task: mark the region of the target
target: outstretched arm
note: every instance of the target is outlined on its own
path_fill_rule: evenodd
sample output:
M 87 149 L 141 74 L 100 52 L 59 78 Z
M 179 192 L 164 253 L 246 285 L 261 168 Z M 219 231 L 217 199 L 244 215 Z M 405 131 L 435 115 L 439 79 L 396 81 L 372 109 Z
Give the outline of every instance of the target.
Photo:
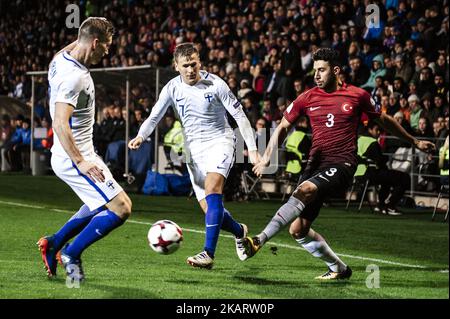
M 150 116 L 143 122 L 136 137 L 131 140 L 128 144 L 129 149 L 138 149 L 146 138 L 151 135 L 155 128 L 166 112 L 168 107 L 170 106 L 171 100 L 167 92 L 167 86 L 165 86 L 161 92 L 158 100 L 152 109 Z
M 394 118 L 384 113 L 376 120 L 378 124 L 390 133 L 403 140 L 413 145 L 420 150 L 428 152 L 435 150 L 435 145 L 428 141 L 423 140 L 419 140 L 411 135 L 407 132 L 403 128 Z
M 253 171 L 259 178 L 263 174 L 264 168 L 269 165 L 271 156 L 273 152 L 277 150 L 279 145 L 284 141 L 288 133 L 292 127 L 292 125 L 284 116 L 279 124 L 273 133 L 268 144 L 265 152 L 261 159 L 262 160 L 253 167 Z
M 236 122 L 239 128 L 241 134 L 247 146 L 249 152 L 249 156 L 250 162 L 254 164 L 259 162 L 261 157 L 257 150 L 254 131 L 240 103 L 236 98 L 226 83 L 222 79 L 218 83 L 218 95 L 223 105 L 228 112 L 232 115 Z

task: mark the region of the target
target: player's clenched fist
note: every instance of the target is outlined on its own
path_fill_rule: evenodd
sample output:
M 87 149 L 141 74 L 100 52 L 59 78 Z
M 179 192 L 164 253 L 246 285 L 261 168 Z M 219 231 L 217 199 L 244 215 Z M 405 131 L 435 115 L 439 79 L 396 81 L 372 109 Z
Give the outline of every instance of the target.
M 138 136 L 133 139 L 129 141 L 128 146 L 131 150 L 138 149 L 140 147 L 143 142 L 143 138 L 139 136 Z

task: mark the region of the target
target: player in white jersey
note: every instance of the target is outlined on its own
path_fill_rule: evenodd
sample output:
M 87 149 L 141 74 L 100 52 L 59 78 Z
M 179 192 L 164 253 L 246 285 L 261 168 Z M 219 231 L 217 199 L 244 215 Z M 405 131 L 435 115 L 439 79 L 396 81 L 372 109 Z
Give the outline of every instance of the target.
M 142 125 L 136 137 L 129 142 L 129 148 L 134 149 L 138 148 L 142 143 L 153 131 L 170 106 L 174 107 L 184 127 L 185 142 L 188 154 L 187 165 L 194 191 L 201 207 L 205 213 L 206 234 L 204 251 L 187 259 L 188 263 L 195 267 L 212 268 L 219 233 L 221 228 L 234 234 L 236 238 L 236 248 L 239 256 L 243 253 L 242 238 L 247 234 L 247 226 L 237 223 L 223 206 L 223 186 L 234 161 L 235 153 L 235 135 L 226 118 L 226 112 L 230 113 L 236 121 L 240 131 L 247 145 L 252 164 L 260 160 L 256 145 L 253 131 L 240 103 L 223 80 L 217 76 L 204 71 L 200 71 L 201 65 L 198 52 L 192 43 L 179 44 L 174 53 L 174 60 L 175 68 L 181 74 L 165 84 L 149 117 Z
M 115 180 L 107 167 L 94 151 L 93 140 L 93 131 L 95 108 L 95 88 L 88 69 L 89 65 L 98 63 L 107 52 L 112 42 L 113 28 L 111 23 L 104 18 L 90 17 L 83 22 L 79 29 L 78 40 L 57 53 L 51 62 L 48 74 L 50 89 L 50 113 L 53 121 L 54 139 L 51 162 L 52 168 L 56 175 L 69 185 L 84 203 L 77 213 L 55 234 L 41 238 L 38 243 L 48 276 L 56 276 L 57 254 L 61 248 L 61 260 L 70 279 L 80 281 L 84 279 L 80 256 L 87 247 L 124 223 L 131 213 L 131 200 Z M 66 244 L 68 240 L 78 235 L 70 244 Z

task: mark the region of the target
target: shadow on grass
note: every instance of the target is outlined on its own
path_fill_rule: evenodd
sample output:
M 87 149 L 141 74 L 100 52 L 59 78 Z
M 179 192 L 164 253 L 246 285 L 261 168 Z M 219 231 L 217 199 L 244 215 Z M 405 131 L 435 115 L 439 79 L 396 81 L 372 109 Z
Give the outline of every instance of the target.
M 238 280 L 247 284 L 254 284 L 264 286 L 280 286 L 296 288 L 309 288 L 309 285 L 305 285 L 300 283 L 296 281 L 274 280 L 269 280 L 271 279 L 252 277 L 248 276 L 244 276 L 236 275 L 238 276 L 233 276 L 234 279 Z
M 96 283 L 94 279 L 87 279 L 86 281 L 81 283 L 79 288 L 66 288 L 74 291 L 72 292 L 80 293 L 80 299 L 124 299 L 160 299 L 149 291 L 143 289 L 139 289 L 134 287 L 119 286 L 100 284 Z M 49 280 L 52 284 L 64 286 L 65 287 L 66 283 L 66 279 L 61 277 L 57 277 Z M 70 298 L 73 299 L 73 296 Z

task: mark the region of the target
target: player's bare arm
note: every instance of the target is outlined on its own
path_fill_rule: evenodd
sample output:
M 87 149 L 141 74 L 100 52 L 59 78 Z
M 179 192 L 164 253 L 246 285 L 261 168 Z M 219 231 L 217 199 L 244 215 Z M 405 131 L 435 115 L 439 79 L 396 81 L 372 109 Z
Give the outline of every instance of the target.
M 64 149 L 71 159 L 79 169 L 81 173 L 85 175 L 95 182 L 104 182 L 104 175 L 101 169 L 95 164 L 84 159 L 75 143 L 69 124 L 69 120 L 73 113 L 74 107 L 69 104 L 56 102 L 55 117 L 53 123 L 53 130 L 58 137 Z
M 285 117 L 283 117 L 280 124 L 277 127 L 273 133 L 268 144 L 265 152 L 260 161 L 253 167 L 253 171 L 259 178 L 263 174 L 264 168 L 268 166 L 270 162 L 271 154 L 272 156 L 273 151 L 278 149 L 278 145 L 283 142 L 287 135 L 287 134 L 292 127 L 291 123 L 287 121 Z
M 380 124 L 385 130 L 399 138 L 412 144 L 420 150 L 428 152 L 435 150 L 435 145 L 431 142 L 423 140 L 419 140 L 414 137 L 405 131 L 401 125 L 392 117 L 384 113 L 380 117 L 380 118 L 376 120 L 378 124 Z

